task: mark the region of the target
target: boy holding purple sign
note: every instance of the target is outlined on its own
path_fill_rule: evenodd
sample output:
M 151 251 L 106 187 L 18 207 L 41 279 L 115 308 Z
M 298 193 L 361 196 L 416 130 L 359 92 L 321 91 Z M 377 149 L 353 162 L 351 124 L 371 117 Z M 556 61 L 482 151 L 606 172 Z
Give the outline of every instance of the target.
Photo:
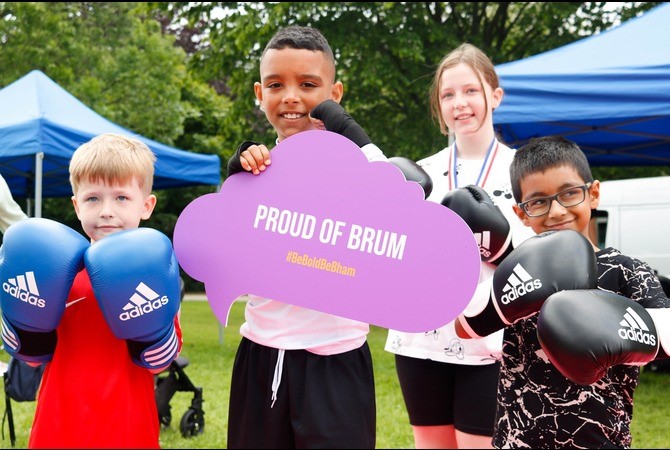
M 228 428 L 228 448 L 374 448 L 376 439 L 376 408 L 372 358 L 367 342 L 368 324 L 256 296 L 250 294 L 245 313 L 246 322 L 239 328 L 242 336 L 233 367 Z M 359 146 L 369 161 L 383 161 L 387 158 L 371 141 L 367 134 L 339 105 L 343 95 L 343 84 L 335 79 L 335 60 L 328 42 L 318 30 L 309 27 L 291 26 L 278 31 L 265 48 L 260 63 L 260 82 L 255 82 L 254 91 L 262 110 L 278 135 L 277 143 L 299 132 L 317 129 L 332 131 L 348 138 Z M 271 162 L 270 152 L 266 146 L 255 142 L 244 142 L 228 163 L 228 176 L 245 170 L 259 176 Z

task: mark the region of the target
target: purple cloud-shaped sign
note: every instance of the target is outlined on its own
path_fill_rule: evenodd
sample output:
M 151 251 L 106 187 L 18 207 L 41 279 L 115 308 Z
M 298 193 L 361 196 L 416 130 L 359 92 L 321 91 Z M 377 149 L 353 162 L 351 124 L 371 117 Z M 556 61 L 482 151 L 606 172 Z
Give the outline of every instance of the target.
M 174 246 L 180 266 L 193 278 L 203 282 L 210 305 L 218 320 L 225 325 L 232 302 L 242 294 L 251 294 L 387 328 L 410 332 L 421 332 L 437 328 L 451 321 L 465 309 L 477 286 L 480 267 L 479 250 L 471 230 L 459 216 L 444 206 L 426 200 L 418 183 L 406 181 L 399 169 L 387 162 L 370 162 L 353 142 L 337 134 L 326 131 L 305 131 L 286 139 L 272 150 L 272 165 L 258 176 L 244 172 L 228 177 L 218 193 L 205 195 L 192 201 L 179 216 L 174 232 Z

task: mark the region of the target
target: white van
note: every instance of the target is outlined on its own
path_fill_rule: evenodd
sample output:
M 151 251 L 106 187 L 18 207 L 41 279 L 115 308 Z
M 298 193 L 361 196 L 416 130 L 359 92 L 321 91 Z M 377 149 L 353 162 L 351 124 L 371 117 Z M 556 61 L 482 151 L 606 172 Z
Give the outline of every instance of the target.
M 607 181 L 601 182 L 601 201 L 596 213 L 594 238 L 600 248 L 611 246 L 625 254 L 646 262 L 662 276 L 670 278 L 670 176 L 654 177 Z

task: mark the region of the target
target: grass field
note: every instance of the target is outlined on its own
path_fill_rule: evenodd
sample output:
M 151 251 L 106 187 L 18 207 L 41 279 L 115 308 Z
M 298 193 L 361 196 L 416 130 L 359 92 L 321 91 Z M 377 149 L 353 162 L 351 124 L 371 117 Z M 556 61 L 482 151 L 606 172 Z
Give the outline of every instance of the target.
M 193 392 L 177 392 L 171 401 L 172 425 L 161 432 L 161 444 L 163 448 L 225 448 L 230 375 L 235 352 L 240 338 L 238 330 L 243 320 L 243 303 L 235 303 L 232 307 L 227 328 L 220 326 L 210 309 L 208 303 L 203 301 L 184 301 L 181 319 L 184 332 L 184 347 L 182 353 L 190 362 L 184 371 L 194 384 L 203 388 L 205 427 L 201 435 L 189 438 L 182 437 L 179 431 L 179 421 L 190 405 Z M 386 330 L 372 326 L 369 341 L 374 361 L 377 401 L 377 448 L 413 448 L 413 440 L 395 371 L 393 355 L 383 350 L 386 337 Z M 643 372 L 641 383 L 636 392 L 633 427 L 633 448 L 670 448 L 670 374 Z M 17 439 L 16 448 L 26 448 L 35 402 L 12 403 Z M 5 420 L 0 448 L 11 448 Z M 7 354 L 2 352 L 0 360 L 7 361 Z

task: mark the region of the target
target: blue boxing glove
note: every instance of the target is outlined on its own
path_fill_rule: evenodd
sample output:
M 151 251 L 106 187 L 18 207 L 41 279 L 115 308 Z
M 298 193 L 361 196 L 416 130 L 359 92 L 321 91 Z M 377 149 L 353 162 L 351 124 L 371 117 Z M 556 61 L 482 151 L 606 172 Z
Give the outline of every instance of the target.
M 159 371 L 167 367 L 177 357 L 180 347 L 179 338 L 176 333 L 174 321 L 180 307 L 180 294 L 179 267 L 169 238 L 159 231 L 149 228 L 136 228 L 122 231 L 109 235 L 93 244 L 84 254 L 85 263 L 97 301 L 112 332 L 117 338 L 126 340 L 130 356 L 135 364 L 153 371 Z
M 321 120 L 324 124 L 326 130 L 339 134 L 349 139 L 361 148 L 372 142 L 361 126 L 347 113 L 341 105 L 333 100 L 326 100 L 315 107 L 309 114 L 312 118 Z
M 6 230 L 0 252 L 0 278 L 2 282 L 2 290 L 0 294 L 0 307 L 2 311 L 2 339 L 5 349 L 11 356 L 27 362 L 42 363 L 50 361 L 54 353 L 57 340 L 56 329 L 63 315 L 67 298 L 76 274 L 83 269 L 83 254 L 90 245 L 87 239 L 76 231 L 56 221 L 40 218 L 29 218 L 15 223 Z

